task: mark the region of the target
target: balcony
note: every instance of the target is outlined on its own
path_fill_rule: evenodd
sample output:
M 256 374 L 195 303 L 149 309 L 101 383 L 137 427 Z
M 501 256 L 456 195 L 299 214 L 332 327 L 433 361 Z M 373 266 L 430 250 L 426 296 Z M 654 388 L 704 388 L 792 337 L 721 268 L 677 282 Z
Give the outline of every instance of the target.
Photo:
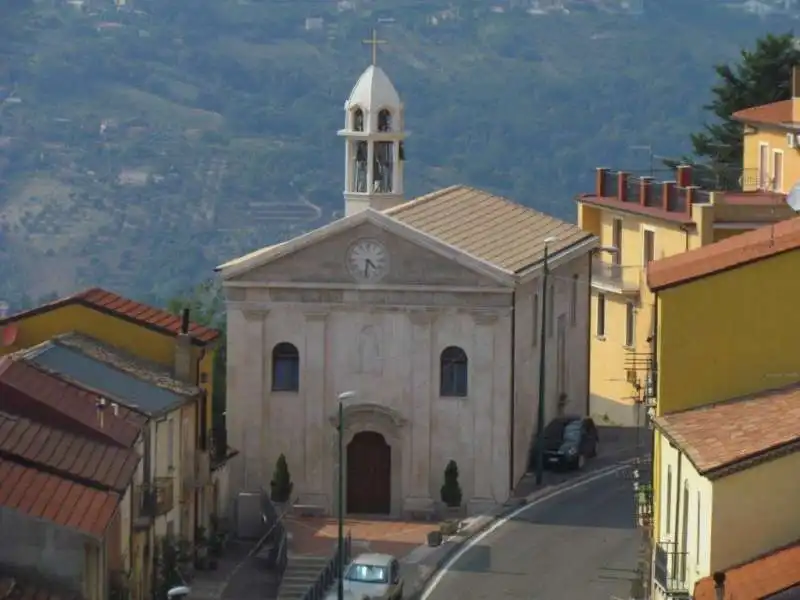
M 660 587 L 666 597 L 684 600 L 690 600 L 691 596 L 687 582 L 687 553 L 678 551 L 675 542 L 659 542 L 655 547 L 653 577 L 655 584 Z
M 626 266 L 605 262 L 599 257 L 595 257 L 592 261 L 592 286 L 599 291 L 627 295 L 634 295 L 639 293 L 640 289 L 640 281 L 641 267 L 637 266 Z
M 173 481 L 171 477 L 160 477 L 155 479 L 153 483 L 134 486 L 133 491 L 134 514 L 133 518 L 135 527 L 139 529 L 148 528 L 153 518 L 168 513 L 174 506 Z

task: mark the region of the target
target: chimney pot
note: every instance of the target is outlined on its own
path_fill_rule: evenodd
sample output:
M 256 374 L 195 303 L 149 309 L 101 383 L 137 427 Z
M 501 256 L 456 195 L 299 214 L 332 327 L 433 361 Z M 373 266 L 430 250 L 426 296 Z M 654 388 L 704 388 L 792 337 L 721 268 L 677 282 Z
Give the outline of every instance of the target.
M 181 324 L 180 333 L 185 334 L 189 333 L 190 313 L 189 308 L 183 308 L 181 315 Z
M 621 202 L 627 202 L 627 191 L 628 174 L 620 171 L 618 174 L 617 200 Z
M 692 183 L 692 170 L 691 166 L 687 165 L 679 165 L 676 169 L 676 175 L 677 185 L 680 187 L 689 187 Z
M 605 180 L 608 169 L 604 168 L 596 168 L 595 195 L 600 198 L 601 198 L 606 196 L 606 180 Z

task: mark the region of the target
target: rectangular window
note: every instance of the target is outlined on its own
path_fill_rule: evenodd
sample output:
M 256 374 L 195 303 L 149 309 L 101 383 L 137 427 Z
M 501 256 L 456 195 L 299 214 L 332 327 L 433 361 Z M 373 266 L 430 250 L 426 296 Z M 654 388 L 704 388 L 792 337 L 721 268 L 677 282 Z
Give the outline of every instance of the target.
M 655 259 L 655 231 L 645 229 L 643 232 L 643 266 L 646 267 L 649 263 Z
M 617 265 L 621 264 L 622 254 L 623 230 L 623 224 L 622 219 L 615 218 L 613 221 L 612 230 L 612 246 L 618 250 L 612 255 L 612 262 Z
M 773 153 L 772 187 L 773 192 L 782 192 L 783 188 L 783 152 L 779 150 L 775 150 Z
M 570 325 L 575 326 L 577 322 L 577 311 L 578 289 L 578 275 L 573 275 L 571 285 L 570 308 Z
M 548 291 L 548 295 L 547 310 L 548 312 L 547 319 L 548 337 L 552 337 L 554 332 L 555 316 L 554 314 L 555 310 L 555 291 L 554 286 L 555 285 L 551 284 Z
M 533 346 L 538 345 L 539 337 L 539 313 L 540 309 L 539 304 L 539 297 L 538 293 L 533 295 L 532 306 L 532 316 Z
M 672 471 L 671 466 L 668 466 L 667 473 L 666 493 L 665 510 L 665 525 L 664 529 L 667 534 L 671 534 L 671 516 L 672 508 L 671 503 L 672 481 Z
M 635 340 L 635 311 L 633 303 L 626 303 L 625 345 L 628 347 L 633 347 Z
M 702 532 L 701 507 L 701 495 L 699 491 L 698 490 L 697 494 L 696 521 L 697 525 L 696 537 L 695 562 L 698 567 L 700 566 L 701 538 Z
M 601 293 L 597 295 L 597 300 L 596 335 L 599 337 L 604 337 L 605 335 L 606 300 L 605 295 Z
M 175 436 L 174 421 L 172 418 L 168 418 L 167 423 L 168 430 L 167 439 L 167 456 L 168 460 L 167 462 L 168 468 L 172 469 L 174 465 L 174 454 Z

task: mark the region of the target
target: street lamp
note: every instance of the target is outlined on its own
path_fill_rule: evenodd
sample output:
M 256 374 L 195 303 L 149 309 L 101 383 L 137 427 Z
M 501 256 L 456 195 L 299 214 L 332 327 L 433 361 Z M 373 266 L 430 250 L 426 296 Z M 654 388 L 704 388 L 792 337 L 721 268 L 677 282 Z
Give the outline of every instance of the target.
M 557 241 L 557 237 L 549 237 L 544 240 L 543 270 L 542 283 L 542 319 L 540 328 L 539 387 L 537 426 L 536 466 L 535 477 L 536 485 L 541 485 L 543 478 L 544 456 L 544 445 L 543 434 L 544 430 L 545 396 L 546 341 L 547 337 L 546 333 L 548 313 L 547 309 L 548 303 L 549 246 Z
M 337 424 L 338 462 L 339 466 L 337 487 L 338 503 L 338 527 L 337 544 L 339 560 L 338 571 L 337 596 L 338 600 L 344 600 L 344 498 L 343 465 L 343 428 L 344 422 L 343 415 L 344 403 L 356 397 L 356 392 L 352 391 L 346 391 L 341 393 L 337 396 L 338 404 L 338 417 Z

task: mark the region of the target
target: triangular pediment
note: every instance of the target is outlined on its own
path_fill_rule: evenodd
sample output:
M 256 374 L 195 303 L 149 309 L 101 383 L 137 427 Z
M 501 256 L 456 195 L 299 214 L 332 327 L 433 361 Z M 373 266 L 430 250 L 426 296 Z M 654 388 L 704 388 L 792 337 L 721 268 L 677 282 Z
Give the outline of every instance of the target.
M 468 255 L 429 236 L 376 211 L 366 210 L 279 245 L 270 247 L 225 264 L 218 268 L 224 280 L 230 282 L 248 282 L 256 284 L 314 284 L 354 284 L 440 286 L 465 287 L 504 287 L 514 285 L 513 275 Z M 353 247 L 363 241 L 377 242 L 386 254 L 387 268 L 379 281 L 366 282 L 354 276 L 350 259 Z

